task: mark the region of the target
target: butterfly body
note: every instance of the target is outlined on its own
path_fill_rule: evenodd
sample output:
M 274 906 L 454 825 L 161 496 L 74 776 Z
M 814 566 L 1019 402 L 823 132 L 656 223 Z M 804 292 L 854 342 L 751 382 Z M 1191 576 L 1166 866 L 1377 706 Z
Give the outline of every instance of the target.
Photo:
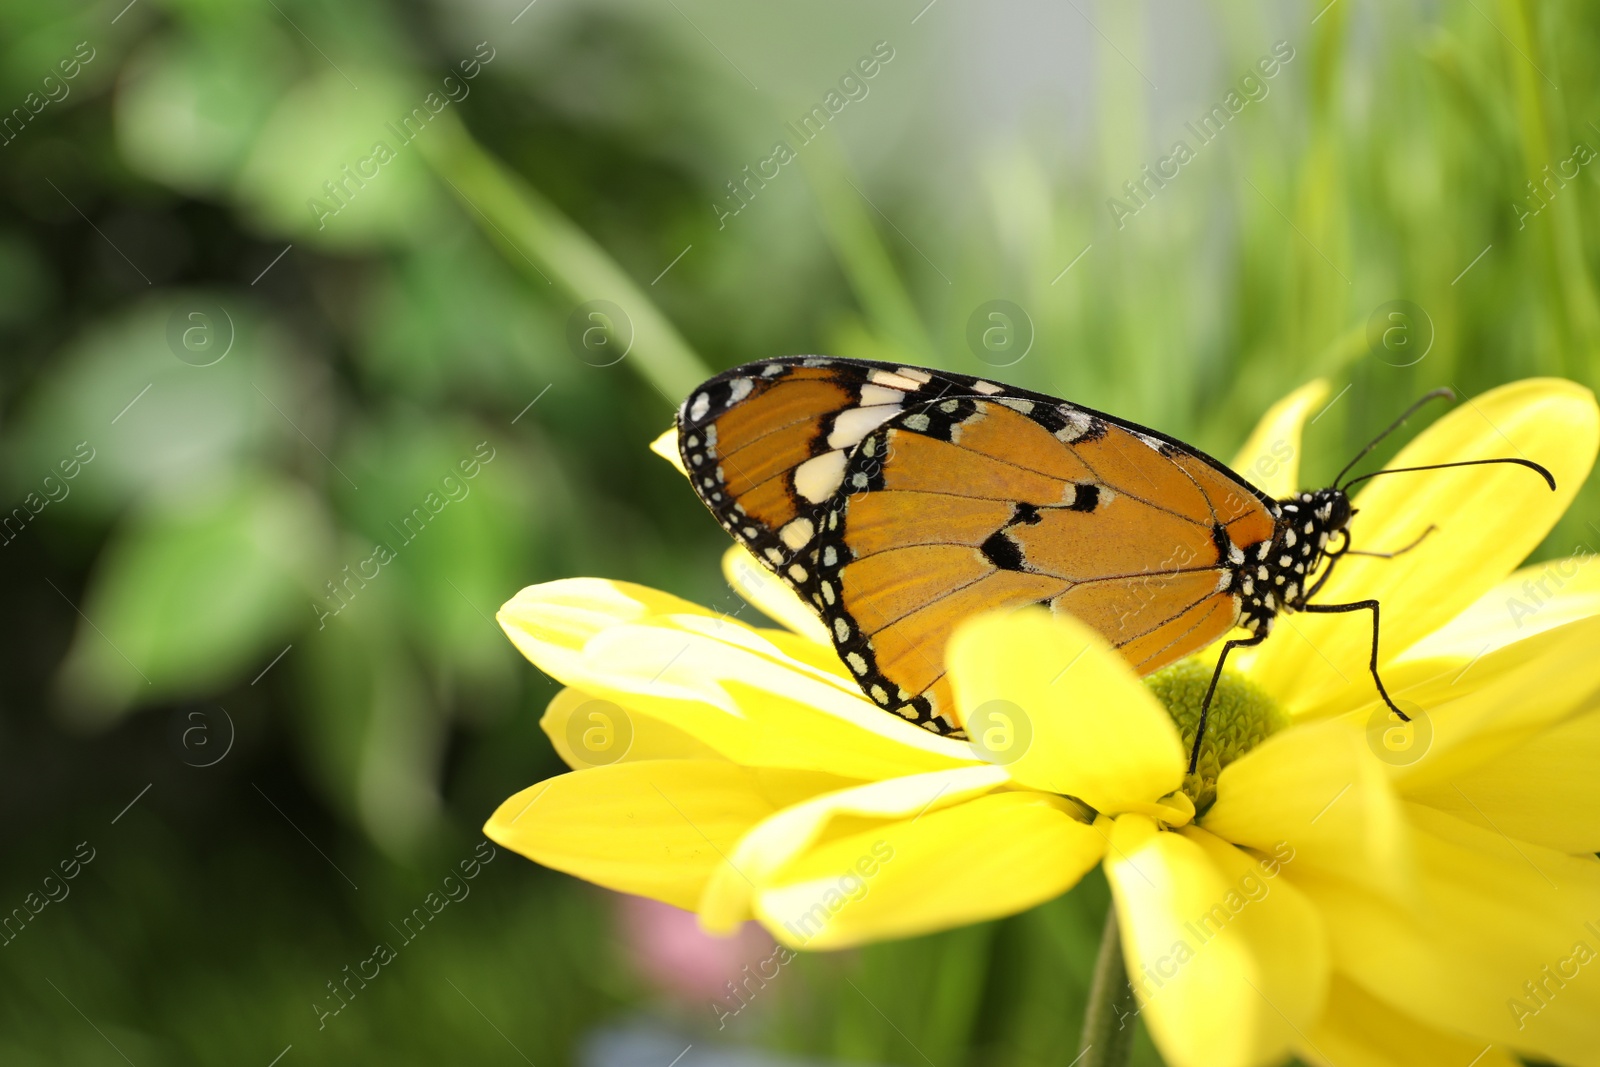
M 678 412 L 679 450 L 696 491 L 722 525 L 818 612 L 846 666 L 874 703 L 940 734 L 961 731 L 943 669 L 943 646 L 955 624 L 975 612 L 1037 604 L 1078 617 L 1102 633 L 1140 673 L 1149 673 L 1211 644 L 1240 624 L 1261 640 L 1280 611 L 1301 609 L 1330 536 L 1342 530 L 1351 510 L 1338 489 L 1274 501 L 1206 454 L 1152 430 L 1053 397 L 948 372 L 826 357 L 793 357 L 748 364 L 716 376 L 689 395 Z
M 1234 588 L 1241 596 L 1240 626 L 1262 637 L 1271 632 L 1277 614 L 1303 610 L 1316 587 L 1313 576 L 1327 555 L 1327 544 L 1334 535 L 1346 534 L 1352 512 L 1347 495 L 1341 489 L 1329 488 L 1278 500 L 1274 538 L 1260 543 L 1235 568 Z

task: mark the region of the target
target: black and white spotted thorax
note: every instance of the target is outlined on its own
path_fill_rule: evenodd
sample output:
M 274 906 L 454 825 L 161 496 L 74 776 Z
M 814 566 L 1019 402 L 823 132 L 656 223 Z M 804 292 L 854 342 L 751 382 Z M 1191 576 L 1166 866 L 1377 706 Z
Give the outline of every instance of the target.
M 1260 636 L 1271 632 L 1277 614 L 1302 610 L 1315 581 L 1315 574 L 1327 554 L 1329 539 L 1346 531 L 1352 512 L 1348 496 L 1341 489 L 1329 488 L 1278 500 L 1274 537 L 1250 546 L 1232 549 L 1228 561 L 1231 577 L 1230 587 L 1240 601 L 1239 625 Z

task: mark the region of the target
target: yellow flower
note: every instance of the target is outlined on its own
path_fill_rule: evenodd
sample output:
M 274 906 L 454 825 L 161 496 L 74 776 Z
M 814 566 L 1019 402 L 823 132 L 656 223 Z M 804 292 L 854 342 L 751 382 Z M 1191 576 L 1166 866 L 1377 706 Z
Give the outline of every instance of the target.
M 1600 437 L 1600 416 L 1589 391 L 1562 381 L 1515 383 L 1465 403 L 1417 437 L 1393 466 L 1523 454 L 1551 468 L 1557 492 L 1518 467 L 1480 467 L 1376 479 L 1360 495 L 1352 542 L 1371 551 L 1405 545 L 1431 523 L 1438 531 L 1397 560 L 1346 558 L 1318 601 L 1382 600 L 1382 672 L 1392 694 L 1419 713 L 1408 728 L 1377 703 L 1366 666 L 1371 632 L 1364 616 L 1284 616 L 1273 638 L 1238 663 L 1213 711 L 1221 775 L 1185 783 L 1187 747 L 1174 721 L 1197 701 L 1192 662 L 1145 683 L 1088 627 L 1039 612 L 971 620 L 952 637 L 946 661 L 973 743 L 933 736 L 864 699 L 803 604 L 737 548 L 724 565 L 731 583 L 787 629 L 765 629 L 644 587 L 588 578 L 526 588 L 498 614 L 507 635 L 532 662 L 565 684 L 541 723 L 572 771 L 510 797 L 485 826 L 490 838 L 551 868 L 696 911 L 707 930 L 730 931 L 753 917 L 791 947 L 832 948 L 931 931 L 1015 913 L 1063 893 L 1100 862 L 1112 886 L 1127 966 L 1149 1029 L 1168 1062 L 1183 1067 L 1271 1064 L 1294 1052 L 1309 1062 L 1341 1065 L 1514 1065 L 1512 1049 L 1572 1064 L 1600 1064 L 1600 703 L 1600 570 L 1583 547 L 1573 558 L 1509 573 L 1545 537 L 1589 473 Z M 1301 426 L 1327 393 L 1318 381 L 1270 411 L 1234 465 L 1280 496 L 1295 486 Z

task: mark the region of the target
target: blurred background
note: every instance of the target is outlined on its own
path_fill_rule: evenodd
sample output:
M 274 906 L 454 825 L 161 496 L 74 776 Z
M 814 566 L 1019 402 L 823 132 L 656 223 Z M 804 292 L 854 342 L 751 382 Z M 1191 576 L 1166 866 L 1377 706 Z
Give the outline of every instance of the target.
M 1449 384 L 1468 394 L 1530 374 L 1600 382 L 1597 293 L 1600 9 L 1571 2 L 1229 4 L 920 0 L 876 4 L 477 0 L 107 0 L 90 5 L 0 2 L 0 563 L 6 595 L 0 721 L 0 1064 L 212 1064 L 1067 1064 L 1108 893 L 1098 873 L 1063 899 L 1003 922 L 857 952 L 797 959 L 739 1001 L 727 989 L 773 952 L 763 933 L 712 943 L 673 910 L 612 895 L 487 848 L 477 828 L 504 797 L 561 769 L 536 720 L 556 687 L 517 656 L 491 617 L 520 586 L 581 573 L 645 582 L 710 604 L 732 606 L 717 565 L 726 538 L 649 443 L 700 377 L 751 358 L 817 352 L 940 366 L 1052 392 L 1150 424 L 1227 458 L 1271 401 L 1317 374 L 1338 394 L 1309 429 L 1302 469 L 1313 486 L 1424 389 Z M 1599 548 L 1600 498 L 1588 488 L 1542 554 Z M 399 950 L 371 982 L 348 982 L 383 942 Z

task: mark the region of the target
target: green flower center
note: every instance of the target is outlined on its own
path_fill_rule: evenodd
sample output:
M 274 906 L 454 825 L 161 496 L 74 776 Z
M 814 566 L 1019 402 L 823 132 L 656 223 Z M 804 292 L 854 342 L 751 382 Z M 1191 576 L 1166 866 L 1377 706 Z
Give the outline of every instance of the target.
M 1225 669 L 1219 680 L 1208 715 L 1208 723 L 1195 774 L 1186 775 L 1182 790 L 1194 802 L 1197 814 L 1205 812 L 1215 800 L 1217 779 L 1222 769 L 1289 724 L 1287 715 L 1264 690 L 1235 670 Z M 1150 675 L 1145 682 L 1168 712 L 1183 738 L 1185 757 L 1192 748 L 1202 704 L 1214 670 L 1214 665 L 1190 658 Z

